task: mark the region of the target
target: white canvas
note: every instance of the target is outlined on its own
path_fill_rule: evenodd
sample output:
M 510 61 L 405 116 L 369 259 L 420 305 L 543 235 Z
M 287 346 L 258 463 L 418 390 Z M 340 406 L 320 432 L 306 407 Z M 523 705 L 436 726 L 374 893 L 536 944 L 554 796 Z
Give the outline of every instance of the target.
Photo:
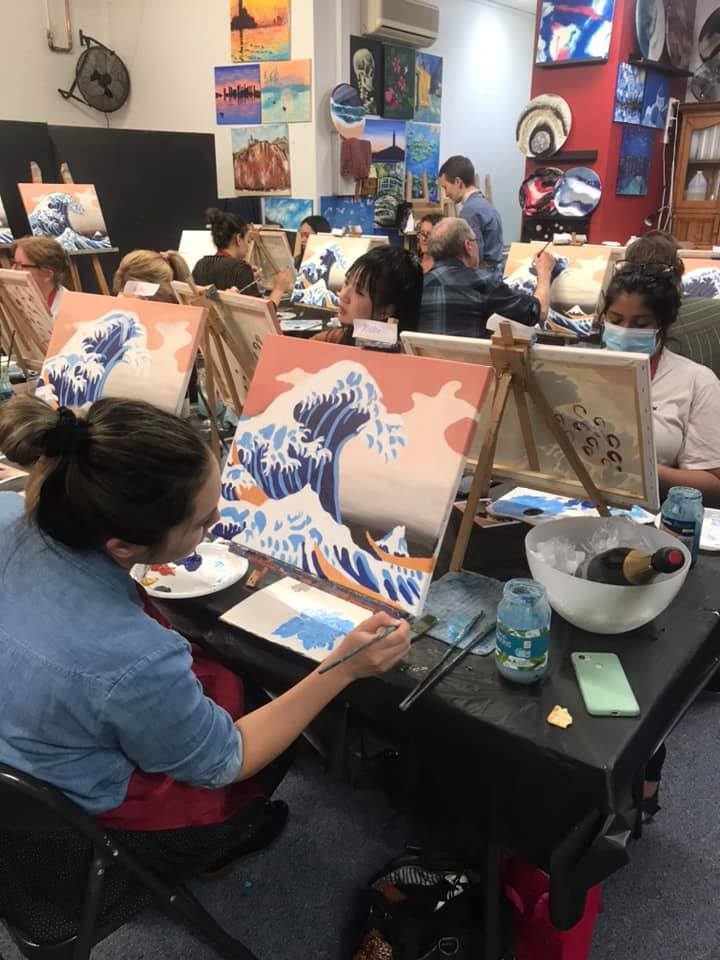
M 213 255 L 217 252 L 210 230 L 182 230 L 178 251 L 184 259 L 191 272 L 197 263 L 203 256 Z
M 372 615 L 372 611 L 297 580 L 286 578 L 258 591 L 223 614 L 220 620 L 317 661 L 321 661 L 332 652 L 346 634 Z
M 599 490 L 609 504 L 621 507 L 640 506 L 655 512 L 659 509 L 658 486 L 648 357 L 635 353 L 537 345 L 530 352 L 533 373 L 556 417 Z M 539 475 L 530 470 L 514 399 L 511 392 L 498 440 L 492 476 L 555 494 L 585 499 L 586 493 L 556 441 L 529 398 L 528 405 L 541 469 Z M 405 332 L 401 336 L 402 350 L 412 355 L 491 365 L 491 340 Z M 488 428 L 491 403 L 484 408 L 473 449 L 476 458 Z

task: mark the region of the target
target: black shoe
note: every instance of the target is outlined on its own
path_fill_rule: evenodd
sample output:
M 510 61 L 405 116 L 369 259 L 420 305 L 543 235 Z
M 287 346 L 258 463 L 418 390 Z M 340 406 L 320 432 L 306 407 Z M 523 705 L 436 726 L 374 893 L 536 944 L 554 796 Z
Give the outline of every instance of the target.
M 238 861 L 268 848 L 282 833 L 287 823 L 289 815 L 289 807 L 283 800 L 267 801 L 262 808 L 261 817 L 251 821 L 244 840 L 230 851 L 220 862 L 203 873 L 197 878 L 203 880 L 216 880 L 226 876 L 230 873 Z
M 648 823 L 652 821 L 654 817 L 661 809 L 659 802 L 659 784 L 658 787 L 652 796 L 642 799 L 642 819 L 643 823 Z

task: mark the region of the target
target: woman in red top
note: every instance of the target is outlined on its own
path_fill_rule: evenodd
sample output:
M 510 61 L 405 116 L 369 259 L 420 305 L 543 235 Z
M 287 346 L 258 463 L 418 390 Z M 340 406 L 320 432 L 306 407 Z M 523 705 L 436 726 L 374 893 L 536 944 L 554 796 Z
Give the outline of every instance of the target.
M 52 316 L 56 316 L 65 289 L 64 284 L 68 278 L 70 264 L 68 255 L 56 240 L 49 237 L 28 237 L 19 238 L 11 246 L 12 268 L 29 272 L 38 286 Z

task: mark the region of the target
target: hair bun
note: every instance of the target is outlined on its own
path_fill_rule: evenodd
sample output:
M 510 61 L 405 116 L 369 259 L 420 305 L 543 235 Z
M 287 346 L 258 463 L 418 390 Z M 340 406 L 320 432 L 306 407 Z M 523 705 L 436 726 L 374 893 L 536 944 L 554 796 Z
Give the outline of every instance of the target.
M 56 424 L 45 432 L 43 453 L 49 457 L 59 457 L 77 454 L 87 446 L 88 438 L 88 420 L 78 418 L 70 408 L 62 407 L 58 411 L 58 418 Z

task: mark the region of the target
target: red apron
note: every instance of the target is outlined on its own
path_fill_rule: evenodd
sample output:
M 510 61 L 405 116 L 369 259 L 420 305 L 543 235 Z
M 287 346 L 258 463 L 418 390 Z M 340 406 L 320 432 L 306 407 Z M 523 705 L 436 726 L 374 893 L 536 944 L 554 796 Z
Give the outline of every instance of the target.
M 130 779 L 125 799 L 120 806 L 96 817 L 107 828 L 130 831 L 153 831 L 218 824 L 230 818 L 244 805 L 254 798 L 265 797 L 261 787 L 253 777 L 219 789 L 211 789 L 189 786 L 160 773 L 146 773 L 136 769 Z M 208 657 L 199 646 L 192 644 L 193 663 L 192 669 L 201 684 L 206 695 L 229 713 L 233 720 L 237 720 L 244 712 L 244 690 L 242 680 L 230 670 Z M 166 628 L 171 629 L 169 621 L 150 603 L 145 591 L 141 591 L 145 612 Z

